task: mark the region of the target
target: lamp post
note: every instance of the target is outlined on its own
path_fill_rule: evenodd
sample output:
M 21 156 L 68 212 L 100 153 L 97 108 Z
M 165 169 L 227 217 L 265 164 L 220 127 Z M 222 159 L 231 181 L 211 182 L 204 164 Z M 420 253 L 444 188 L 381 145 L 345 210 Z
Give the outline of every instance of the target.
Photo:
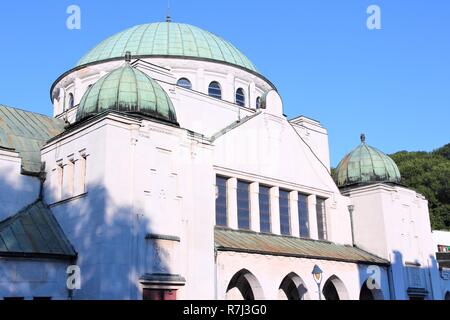
M 318 265 L 315 265 L 312 271 L 312 274 L 315 281 L 318 287 L 319 300 L 322 300 L 321 293 L 320 284 L 321 286 L 322 276 L 322 271 Z

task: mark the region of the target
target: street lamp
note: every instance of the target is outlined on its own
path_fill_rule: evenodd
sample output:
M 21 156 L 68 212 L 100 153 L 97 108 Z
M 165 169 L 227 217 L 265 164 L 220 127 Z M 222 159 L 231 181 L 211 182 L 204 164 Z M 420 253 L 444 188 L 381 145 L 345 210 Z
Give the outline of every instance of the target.
M 319 301 L 320 300 L 322 300 L 321 296 L 321 292 L 320 287 L 322 279 L 322 271 L 318 265 L 315 265 L 312 271 L 312 274 L 314 279 L 318 286 Z

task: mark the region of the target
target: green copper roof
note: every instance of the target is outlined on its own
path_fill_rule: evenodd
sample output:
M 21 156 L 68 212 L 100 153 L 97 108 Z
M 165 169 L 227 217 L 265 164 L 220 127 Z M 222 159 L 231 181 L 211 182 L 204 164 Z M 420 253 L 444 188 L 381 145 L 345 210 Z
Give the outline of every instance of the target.
M 99 44 L 89 52 L 78 62 L 77 66 L 99 61 L 115 58 L 123 57 L 128 50 L 134 57 L 150 56 L 166 56 L 196 58 L 226 62 L 232 64 L 254 71 L 257 70 L 250 60 L 229 42 L 209 32 L 188 24 L 165 22 L 160 23 L 154 23 L 135 26 L 114 35 L 108 38 Z
M 77 121 L 102 112 L 108 110 L 114 110 L 124 112 L 137 113 L 173 123 L 177 122 L 175 111 L 172 102 L 166 93 L 158 83 L 144 73 L 126 63 L 123 66 L 113 71 L 100 79 L 91 87 L 86 92 L 82 98 L 77 113 Z
M 76 257 L 76 253 L 60 226 L 53 215 L 49 207 L 39 200 L 24 208 L 16 214 L 0 222 L 0 256 L 13 257 L 26 257 L 66 259 L 72 259 Z
M 9 149 L 13 151 L 18 152 L 21 159 L 22 173 L 35 175 L 39 173 L 41 169 L 41 149 L 46 143 L 50 139 L 64 131 L 64 121 L 59 119 L 53 118 L 39 114 L 18 109 L 6 106 L 0 104 L 0 148 Z
M 365 136 L 361 134 L 361 144 L 354 150 L 345 156 L 339 164 L 336 170 L 335 177 L 336 182 L 339 187 L 360 183 L 369 183 L 386 182 L 399 183 L 401 179 L 401 176 L 397 166 L 393 160 L 382 152 L 370 146 L 365 143 Z
M 226 251 L 269 255 L 337 261 L 365 264 L 389 265 L 388 261 L 358 248 L 351 246 L 338 244 L 326 241 L 297 238 L 297 237 L 258 233 L 251 231 L 237 230 L 233 230 L 221 227 L 216 227 L 214 233 L 215 248 L 219 251 Z

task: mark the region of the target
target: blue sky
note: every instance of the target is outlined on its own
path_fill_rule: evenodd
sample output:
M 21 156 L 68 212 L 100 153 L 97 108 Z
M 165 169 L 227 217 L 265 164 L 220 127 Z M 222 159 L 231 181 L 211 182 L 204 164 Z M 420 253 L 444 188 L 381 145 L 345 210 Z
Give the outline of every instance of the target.
M 329 131 L 331 157 L 333 166 L 359 142 L 359 133 L 366 133 L 368 143 L 387 153 L 403 150 L 431 150 L 450 142 L 450 0 L 335 0 L 263 1 L 252 0 L 202 1 L 170 0 L 172 21 L 190 23 L 219 35 L 233 43 L 254 62 L 260 72 L 276 85 L 283 99 L 285 113 L 290 118 L 303 115 L 319 120 Z M 49 0 L 31 1 L 0 1 L 0 103 L 50 115 L 52 110 L 49 94 L 50 86 L 58 76 L 72 67 L 86 52 L 105 38 L 128 27 L 141 23 L 161 21 L 165 19 L 167 0 L 133 0 L 121 1 L 91 0 L 53 1 Z M 373 3 L 381 7 L 382 30 L 368 30 L 366 26 L 367 7 Z M 66 8 L 73 3 L 81 7 L 81 30 L 67 30 L 66 25 Z

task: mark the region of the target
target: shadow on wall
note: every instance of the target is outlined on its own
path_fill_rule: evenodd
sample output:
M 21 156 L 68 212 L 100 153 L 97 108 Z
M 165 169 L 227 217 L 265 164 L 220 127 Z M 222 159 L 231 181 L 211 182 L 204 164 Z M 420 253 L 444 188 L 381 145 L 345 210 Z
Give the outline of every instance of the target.
M 146 239 L 148 235 L 153 234 L 150 220 L 145 213 L 145 208 L 134 205 L 128 206 L 118 205 L 102 184 L 87 185 L 87 193 L 78 199 L 52 206 L 52 210 L 66 234 L 78 253 L 77 265 L 81 268 L 81 289 L 74 292 L 73 299 L 143 299 L 144 276 L 149 275 L 168 275 L 172 274 L 170 263 L 173 254 L 168 247 L 156 239 Z
M 443 298 L 440 295 L 436 296 L 436 291 L 441 292 L 440 284 L 436 260 L 434 256 L 429 257 L 431 264 L 430 266 L 424 266 L 416 261 L 405 261 L 402 253 L 396 250 L 392 254 L 392 261 L 390 266 L 386 269 L 388 278 L 379 277 L 377 268 L 372 267 L 360 269 L 360 283 L 362 283 L 359 300 L 439 300 Z

